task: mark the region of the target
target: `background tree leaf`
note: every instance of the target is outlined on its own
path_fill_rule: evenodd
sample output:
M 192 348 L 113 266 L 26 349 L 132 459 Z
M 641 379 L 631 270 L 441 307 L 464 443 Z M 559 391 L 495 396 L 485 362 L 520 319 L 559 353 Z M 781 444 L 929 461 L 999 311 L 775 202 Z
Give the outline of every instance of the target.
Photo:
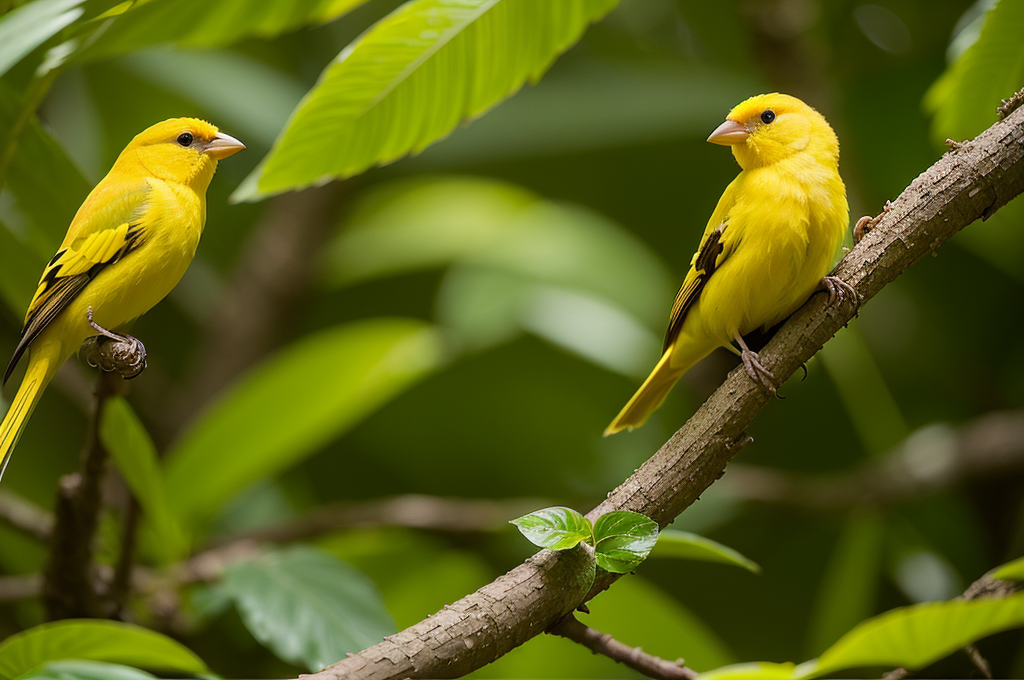
M 150 545 L 164 564 L 182 558 L 188 550 L 181 528 L 171 513 L 166 494 L 163 474 L 155 447 L 144 427 L 125 400 L 119 396 L 110 399 L 106 402 L 100 425 L 100 438 L 141 507 L 155 538 Z
M 923 667 L 979 639 L 1000 631 L 1024 626 L 1024 593 L 1002 599 L 956 600 L 945 602 L 919 604 L 893 610 L 872 618 L 854 628 L 822 654 L 806 677 L 818 677 L 832 674 L 839 670 L 877 666 L 902 666 L 911 670 Z
M 671 529 L 665 529 L 659 533 L 657 542 L 651 553 L 651 557 L 668 557 L 724 563 L 740 567 L 756 574 L 761 574 L 761 567 L 735 550 L 705 537 L 693 533 Z
M 987 14 L 977 40 L 952 64 L 927 93 L 924 104 L 934 113 L 933 137 L 938 144 L 948 137 L 958 141 L 972 138 L 994 122 L 996 107 L 1024 85 L 1024 41 L 1019 40 L 1024 30 L 1024 4 L 1015 0 L 999 0 Z
M 234 195 L 235 200 L 247 200 L 359 173 L 371 166 L 392 161 L 423 148 L 447 134 L 459 123 L 478 116 L 518 90 L 529 79 L 537 81 L 559 54 L 575 43 L 590 22 L 598 20 L 614 7 L 617 0 L 563 0 L 555 4 L 544 0 L 414 0 L 397 9 L 345 49 L 321 76 L 319 83 L 303 100 L 267 158 Z
M 572 548 L 582 541 L 587 542 L 592 538 L 592 527 L 590 521 L 579 512 L 567 507 L 552 507 L 536 511 L 510 521 L 511 524 L 515 525 L 526 538 L 539 547 L 557 550 L 563 550 Z
M 0 17 L 0 75 L 4 74 L 15 64 L 39 46 L 80 17 L 84 11 L 80 6 L 85 0 L 34 0 L 14 9 Z
M 118 16 L 76 59 L 83 61 L 107 58 L 162 44 L 174 44 L 191 48 L 208 48 L 228 45 L 249 37 L 269 38 L 307 25 L 324 23 L 336 19 L 362 4 L 367 0 L 276 0 L 272 2 L 251 3 L 246 0 L 150 0 L 132 7 Z
M 128 666 L 90 661 L 66 661 L 48 664 L 27 676 L 23 676 L 24 680 L 152 680 L 157 676 Z
M 207 411 L 166 457 L 167 494 L 173 514 L 188 527 L 197 526 L 217 512 L 232 496 L 254 482 L 277 473 L 308 456 L 438 366 L 443 356 L 439 334 L 426 323 L 405 319 L 377 319 L 342 325 L 313 335 L 289 346 L 247 375 Z
M 257 639 L 284 660 L 305 665 L 310 670 L 318 670 L 344 657 L 348 652 L 355 652 L 376 643 L 395 631 L 395 626 L 372 582 L 356 570 L 321 551 L 306 546 L 297 546 L 230 566 L 224 574 L 224 587 L 233 599 L 246 626 Z
M 9 637 L 0 644 L 0 680 L 13 680 L 52 662 L 68 660 L 101 661 L 183 673 L 202 673 L 207 670 L 205 664 L 190 650 L 171 638 L 135 625 L 111 621 L 70 619 L 40 625 Z
M 658 524 L 646 516 L 630 511 L 615 511 L 600 516 L 594 525 L 595 553 L 598 566 L 613 573 L 627 573 L 644 561 L 654 547 L 658 538 L 659 530 Z
M 1002 565 L 990 572 L 991 577 L 997 579 L 1019 581 L 1024 580 L 1024 557 L 1022 557 Z

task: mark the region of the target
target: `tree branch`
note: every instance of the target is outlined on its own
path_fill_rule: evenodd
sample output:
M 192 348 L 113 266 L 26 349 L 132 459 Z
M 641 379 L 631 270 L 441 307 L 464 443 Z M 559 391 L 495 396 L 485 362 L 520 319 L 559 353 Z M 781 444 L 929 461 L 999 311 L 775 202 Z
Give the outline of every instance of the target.
M 55 520 L 51 537 L 51 549 L 48 563 L 45 568 L 42 594 L 48 617 L 52 620 L 67 618 L 104 616 L 93 570 L 93 545 L 101 504 L 101 484 L 105 474 L 108 455 L 99 437 L 100 420 L 106 401 L 117 393 L 122 380 L 117 373 L 100 372 L 95 391 L 95 405 L 86 446 L 83 452 L 81 472 L 66 475 L 60 480 L 55 509 Z
M 53 525 L 53 516 L 49 513 L 30 502 L 8 492 L 0 491 L 0 520 L 15 529 L 31 537 L 44 541 L 49 540 Z
M 562 552 L 542 551 L 502 577 L 417 624 L 310 677 L 320 680 L 386 680 L 394 678 L 456 677 L 481 667 L 551 626 L 579 605 L 613 584 L 619 576 L 599 571 L 588 593 L 585 575 L 593 563 L 581 558 L 585 551 L 578 549 Z M 901 273 L 976 219 L 985 219 L 1024 190 L 1024 109 L 1018 109 L 971 141 L 944 156 L 918 178 L 897 198 L 878 224 L 838 265 L 833 273 L 853 286 L 866 302 Z M 592 519 L 616 509 L 637 511 L 666 526 L 722 475 L 729 460 L 749 439 L 743 432 L 769 400 L 767 393 L 753 384 L 742 369 L 736 369 L 696 413 L 656 454 L 588 515 Z M 761 353 L 761 362 L 779 378 L 787 378 L 853 317 L 855 308 L 826 308 L 824 296 L 816 295 L 787 321 Z
M 731 495 L 747 500 L 785 505 L 811 511 L 842 511 L 857 507 L 875 507 L 892 505 L 937 491 L 962 481 L 1008 473 L 1024 467 L 1024 410 L 986 414 L 958 428 L 941 425 L 931 425 L 914 433 L 894 451 L 882 459 L 869 461 L 853 471 L 833 474 L 800 475 L 763 467 L 737 464 L 730 467 L 721 483 Z
M 567 638 L 588 648 L 594 653 L 606 656 L 633 669 L 646 676 L 660 680 L 694 680 L 699 676 L 696 672 L 685 667 L 682 659 L 672 662 L 646 653 L 639 647 L 631 647 L 615 639 L 609 634 L 602 633 L 579 622 L 573 614 L 569 614 L 546 632 Z

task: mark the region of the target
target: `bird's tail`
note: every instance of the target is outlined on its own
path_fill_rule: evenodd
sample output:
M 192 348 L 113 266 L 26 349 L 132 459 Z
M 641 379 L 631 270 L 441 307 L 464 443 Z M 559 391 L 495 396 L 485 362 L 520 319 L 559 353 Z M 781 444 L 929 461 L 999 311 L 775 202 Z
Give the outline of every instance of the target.
M 627 429 L 631 430 L 643 425 L 653 411 L 659 407 L 679 378 L 702 357 L 698 356 L 692 361 L 683 365 L 673 364 L 672 359 L 676 347 L 669 347 L 649 376 L 604 432 L 605 437 Z
M 38 353 L 31 357 L 28 368 L 17 393 L 0 426 L 0 477 L 1 479 L 18 440 L 42 393 L 55 372 L 54 359 L 46 353 Z

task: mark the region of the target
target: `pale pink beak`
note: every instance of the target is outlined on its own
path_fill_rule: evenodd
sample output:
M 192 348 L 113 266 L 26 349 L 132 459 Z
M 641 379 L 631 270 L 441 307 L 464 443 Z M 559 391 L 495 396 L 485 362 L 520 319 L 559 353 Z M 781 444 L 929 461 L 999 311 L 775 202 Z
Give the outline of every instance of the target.
M 707 139 L 708 142 L 721 145 L 735 145 L 745 142 L 750 133 L 747 127 L 741 123 L 731 120 L 727 120 L 717 127 Z
M 217 133 L 215 137 L 207 144 L 204 152 L 211 157 L 218 160 L 228 157 L 246 148 L 239 140 L 223 133 Z

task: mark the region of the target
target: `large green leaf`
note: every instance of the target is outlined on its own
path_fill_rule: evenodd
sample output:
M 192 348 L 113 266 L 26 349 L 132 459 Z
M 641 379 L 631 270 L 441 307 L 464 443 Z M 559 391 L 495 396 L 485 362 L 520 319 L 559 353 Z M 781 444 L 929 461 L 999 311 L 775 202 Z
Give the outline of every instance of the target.
M 23 112 L 21 99 L 6 83 L 0 82 L 0 157 L 7 153 L 10 145 L 15 145 L 6 174 L 0 178 L 15 200 L 15 206 L 26 229 L 26 241 L 47 261 L 55 252 L 76 212 L 90 190 L 90 184 L 62 146 L 57 142 L 33 115 L 15 140 L 10 138 L 9 131 Z
M 420 150 L 453 130 L 459 123 L 478 116 L 521 88 L 527 80 L 538 80 L 559 54 L 577 41 L 589 23 L 598 20 L 615 6 L 615 0 L 412 0 L 384 18 L 343 51 L 321 76 L 320 81 L 302 102 L 268 156 L 233 196 L 237 200 L 246 200 L 356 174 L 376 164 L 387 163 Z
M 118 16 L 78 58 L 88 60 L 115 56 L 162 44 L 172 44 L 192 48 L 225 46 L 249 37 L 269 38 L 308 25 L 324 23 L 333 20 L 362 4 L 367 0 L 275 0 L 271 2 L 253 2 L 249 0 L 152 0 L 139 4 Z
M 40 625 L 9 637 L 0 646 L 0 680 L 12 680 L 23 676 L 47 664 L 58 661 L 71 660 L 100 661 L 190 674 L 206 672 L 206 666 L 193 652 L 176 641 L 159 633 L 136 626 L 119 622 L 95 620 L 64 620 Z
M 1002 565 L 991 571 L 990 574 L 993 578 L 1005 580 L 1020 581 L 1024 580 L 1024 558 L 1017 559 Z
M 36 288 L 36 282 L 46 260 L 25 246 L 5 224 L 0 223 L 0 296 L 16 318 L 20 318 L 26 309 Z
M 23 676 L 23 680 L 154 680 L 155 676 L 140 670 L 126 666 L 92 661 L 65 661 L 49 664 L 27 676 Z
M 84 11 L 80 6 L 85 0 L 36 0 L 15 9 L 0 17 L 0 75 L 4 74 L 15 64 L 39 46 L 80 17 Z
M 977 39 L 947 70 L 926 94 L 924 105 L 934 113 L 933 135 L 938 143 L 947 138 L 961 140 L 975 136 L 992 124 L 996 117 L 995 110 L 1001 100 L 1009 97 L 1024 86 L 1024 18 L 1024 4 L 1018 0 L 999 0 L 988 13 Z
M 224 587 L 233 599 L 246 626 L 257 639 L 285 661 L 302 664 L 315 671 L 378 642 L 396 629 L 373 583 L 361 573 L 323 552 L 306 546 L 297 546 L 230 566 L 224 574 Z
M 760 566 L 737 551 L 710 539 L 693 533 L 671 529 L 667 529 L 660 532 L 657 543 L 651 553 L 651 557 L 670 557 L 694 560 L 717 562 L 737 566 L 756 574 L 762 573 Z
M 701 675 L 701 680 L 804 680 L 832 675 L 847 669 L 878 667 L 903 667 L 913 670 L 924 667 L 975 641 L 998 632 L 1024 626 L 1024 592 L 1004 599 L 958 600 L 920 604 L 892 610 L 861 623 L 841 638 L 817 659 L 802 664 L 752 663 L 724 667 Z
M 879 666 L 901 666 L 912 670 L 923 667 L 979 639 L 1001 631 L 1024 626 L 1024 593 L 1000 600 L 955 601 L 920 604 L 894 610 L 873 618 L 854 628 L 820 656 L 811 673 L 815 676 L 827 675 L 843 669 Z
M 215 403 L 168 454 L 166 464 L 167 495 L 173 512 L 188 528 L 207 520 L 238 492 L 254 482 L 285 470 L 344 432 L 437 366 L 442 359 L 441 340 L 436 330 L 422 322 L 405 319 L 378 319 L 339 326 L 299 340 L 248 374 Z
M 149 526 L 155 533 L 154 547 L 164 563 L 182 557 L 187 548 L 182 531 L 169 509 L 162 472 L 155 447 L 144 427 L 126 401 L 119 396 L 106 402 L 100 426 L 100 438 L 144 512 Z

